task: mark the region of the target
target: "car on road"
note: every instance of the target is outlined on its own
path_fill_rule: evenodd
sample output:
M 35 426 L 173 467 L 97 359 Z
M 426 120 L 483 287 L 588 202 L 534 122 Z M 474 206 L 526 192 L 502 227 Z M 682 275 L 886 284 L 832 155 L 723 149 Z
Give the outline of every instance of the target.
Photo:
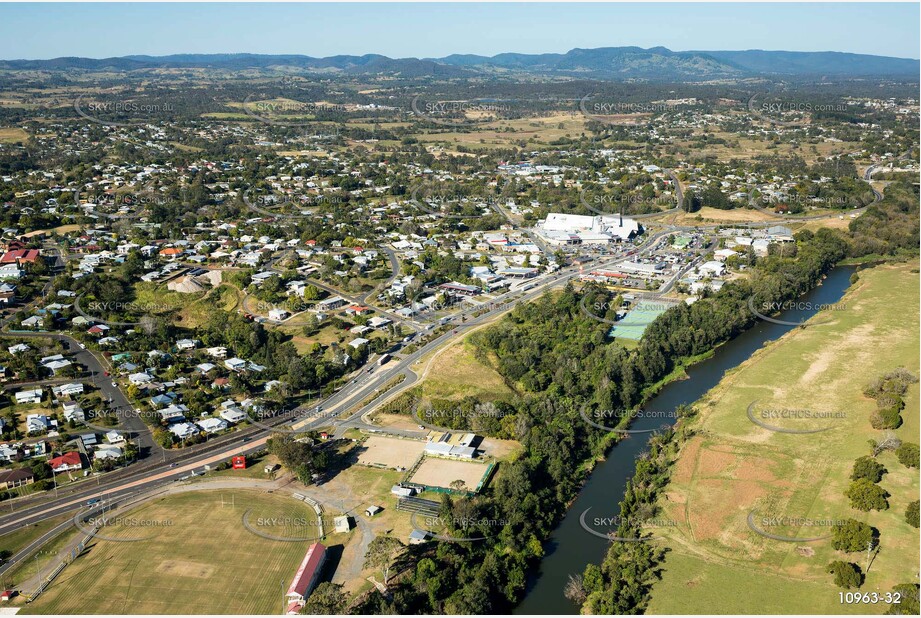
M 91 499 L 86 502 L 86 506 L 92 506 L 101 502 L 101 500 L 97 498 L 92 498 L 94 499 Z
M 178 463 L 174 463 L 176 462 L 169 464 L 169 468 L 173 468 L 177 467 Z
M 81 343 L 78 343 L 78 344 L 80 348 L 85 350 L 86 348 L 85 344 Z

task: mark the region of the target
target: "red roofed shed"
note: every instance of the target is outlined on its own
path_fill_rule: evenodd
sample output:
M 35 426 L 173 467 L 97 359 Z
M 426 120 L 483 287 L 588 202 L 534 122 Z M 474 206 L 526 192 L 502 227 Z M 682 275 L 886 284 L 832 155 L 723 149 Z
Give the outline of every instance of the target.
M 286 596 L 294 601 L 301 601 L 305 600 L 316 583 L 325 560 L 326 549 L 325 546 L 319 543 L 314 543 L 308 550 L 288 590 Z

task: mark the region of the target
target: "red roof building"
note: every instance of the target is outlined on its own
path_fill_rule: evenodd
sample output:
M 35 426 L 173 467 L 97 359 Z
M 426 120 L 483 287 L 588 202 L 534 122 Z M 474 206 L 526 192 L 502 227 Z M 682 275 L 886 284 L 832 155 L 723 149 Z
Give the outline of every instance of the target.
M 14 263 L 18 264 L 27 263 L 34 263 L 39 257 L 39 251 L 35 249 L 16 249 L 5 253 L 0 259 L 0 264 L 7 264 Z
M 326 557 L 326 550 L 325 546 L 319 543 L 314 543 L 308 550 L 285 596 L 294 602 L 304 602 L 317 581 Z
M 81 457 L 79 452 L 73 451 L 54 458 L 50 460 L 49 464 L 53 471 L 57 473 L 73 470 L 79 470 L 83 468 Z

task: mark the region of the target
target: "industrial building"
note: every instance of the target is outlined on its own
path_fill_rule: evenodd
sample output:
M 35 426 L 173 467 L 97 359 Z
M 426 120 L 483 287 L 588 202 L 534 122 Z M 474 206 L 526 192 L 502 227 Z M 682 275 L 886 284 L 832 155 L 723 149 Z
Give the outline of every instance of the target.
M 620 216 L 593 216 L 556 213 L 548 213 L 547 218 L 539 223 L 535 229 L 536 233 L 549 244 L 557 245 L 578 244 L 606 244 L 629 240 L 638 235 L 641 231 L 638 221 Z

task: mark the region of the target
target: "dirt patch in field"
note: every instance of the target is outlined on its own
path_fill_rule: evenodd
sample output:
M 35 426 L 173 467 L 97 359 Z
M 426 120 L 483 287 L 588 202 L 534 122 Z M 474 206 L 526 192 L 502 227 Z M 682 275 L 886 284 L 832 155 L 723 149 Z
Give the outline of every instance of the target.
M 766 496 L 769 492 L 757 482 L 740 480 L 710 479 L 700 479 L 695 486 L 695 490 L 688 507 L 688 520 L 695 537 L 700 541 L 719 539 L 725 543 L 730 540 L 726 537 L 736 537 L 742 530 L 736 531 L 740 520 L 744 522 L 744 515 L 757 500 Z M 736 526 L 730 525 L 735 521 Z
M 212 566 L 202 563 L 187 561 L 179 561 L 169 560 L 160 563 L 155 570 L 160 573 L 180 577 L 187 577 L 199 579 L 207 579 L 211 577 L 215 570 Z
M 425 447 L 425 443 L 420 441 L 385 437 L 371 437 L 362 446 L 363 451 L 359 454 L 358 463 L 370 466 L 381 466 L 389 468 L 408 468 L 420 457 Z
M 763 458 L 743 458 L 738 463 L 735 473 L 736 478 L 762 482 L 774 482 L 778 479 L 771 470 L 773 462 L 771 460 Z
M 486 471 L 486 467 L 484 464 L 427 457 L 410 480 L 410 482 L 435 487 L 450 488 L 452 483 L 457 480 L 463 481 L 464 489 L 471 491 L 477 488 Z
M 836 349 L 827 348 L 812 356 L 809 368 L 801 376 L 799 382 L 804 385 L 810 383 L 823 373 L 828 370 L 837 353 Z
M 506 459 L 521 450 L 521 443 L 511 440 L 502 440 L 494 438 L 485 438 L 478 447 L 487 456 L 502 460 Z
M 697 469 L 699 475 L 704 477 L 711 476 L 718 476 L 730 470 L 736 462 L 737 458 L 736 453 L 718 450 L 707 449 L 698 455 L 698 462 Z
M 692 479 L 699 455 L 703 440 L 699 437 L 694 437 L 688 441 L 681 450 L 680 455 L 674 466 L 672 477 L 673 484 L 689 482 Z

